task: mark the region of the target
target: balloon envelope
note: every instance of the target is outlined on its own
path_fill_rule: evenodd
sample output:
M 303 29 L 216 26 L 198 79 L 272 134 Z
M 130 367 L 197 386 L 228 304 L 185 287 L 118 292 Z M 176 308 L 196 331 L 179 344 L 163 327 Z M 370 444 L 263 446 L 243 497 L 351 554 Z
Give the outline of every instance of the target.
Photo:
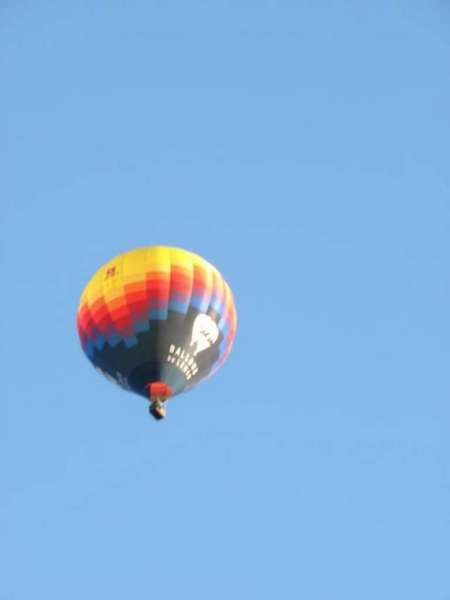
M 230 288 L 216 268 L 197 255 L 177 248 L 158 246 L 137 249 L 117 256 L 100 268 L 87 285 L 82 294 L 77 317 L 78 330 L 83 350 L 91 361 L 104 375 L 124 388 L 146 397 L 167 397 L 178 394 L 192 387 L 216 371 L 228 356 L 235 336 L 237 320 L 233 296 Z

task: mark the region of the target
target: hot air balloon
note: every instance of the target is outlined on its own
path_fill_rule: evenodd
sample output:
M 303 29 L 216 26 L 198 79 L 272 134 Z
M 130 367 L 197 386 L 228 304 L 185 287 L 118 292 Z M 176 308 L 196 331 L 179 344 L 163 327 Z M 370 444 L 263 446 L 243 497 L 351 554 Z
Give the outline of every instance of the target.
M 218 369 L 230 353 L 236 331 L 237 317 L 231 289 L 216 268 L 199 256 L 185 250 L 162 246 L 155 246 L 136 249 L 117 256 L 100 268 L 86 286 L 81 296 L 77 317 L 77 326 L 83 351 L 99 372 L 123 388 L 145 397 L 150 401 L 150 413 L 158 420 L 166 415 L 165 404 L 169 398 L 191 389 Z

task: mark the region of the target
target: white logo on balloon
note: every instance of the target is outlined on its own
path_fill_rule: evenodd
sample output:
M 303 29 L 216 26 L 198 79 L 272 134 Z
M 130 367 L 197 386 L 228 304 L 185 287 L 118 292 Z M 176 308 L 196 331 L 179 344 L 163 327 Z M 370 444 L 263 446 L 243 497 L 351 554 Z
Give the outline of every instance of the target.
M 192 336 L 190 347 L 194 347 L 193 354 L 195 356 L 211 347 L 217 340 L 219 336 L 219 329 L 217 325 L 209 315 L 203 314 L 199 314 L 196 318 L 193 325 Z

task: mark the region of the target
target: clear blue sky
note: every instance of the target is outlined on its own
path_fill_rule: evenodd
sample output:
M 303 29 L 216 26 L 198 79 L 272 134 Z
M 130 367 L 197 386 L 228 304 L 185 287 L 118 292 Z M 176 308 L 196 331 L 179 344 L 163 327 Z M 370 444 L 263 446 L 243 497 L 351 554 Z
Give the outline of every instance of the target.
M 446 1 L 182 1 L 3 2 L 0 11 L 0 161 L 1 292 L 0 513 L 0 600 L 184 599 L 449 600 L 450 594 L 449 234 L 450 230 L 450 9 Z M 235 291 L 240 327 L 230 359 L 216 377 L 171 405 L 165 423 L 150 420 L 144 400 L 115 388 L 97 374 L 81 352 L 74 327 L 79 294 L 96 268 L 115 254 L 138 246 L 158 243 L 181 246 L 199 253 L 219 267 Z

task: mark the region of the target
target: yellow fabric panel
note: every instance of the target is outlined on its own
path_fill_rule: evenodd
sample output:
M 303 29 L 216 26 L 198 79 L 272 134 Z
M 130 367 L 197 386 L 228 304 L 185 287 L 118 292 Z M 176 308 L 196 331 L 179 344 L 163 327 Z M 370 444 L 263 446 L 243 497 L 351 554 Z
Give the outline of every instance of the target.
M 171 263 L 170 248 L 161 246 L 154 246 L 156 247 L 146 248 L 146 265 L 145 270 L 147 274 L 154 272 L 164 273 L 168 275 L 170 274 L 171 267 Z
M 191 273 L 193 268 L 193 263 L 191 254 L 183 250 L 178 249 L 174 248 L 171 248 L 170 255 L 171 260 L 171 264 L 180 268 L 184 268 L 189 273 Z
M 179 248 L 160 246 L 140 248 L 118 255 L 100 267 L 85 287 L 80 300 L 80 307 L 86 303 L 91 307 L 98 299 L 103 297 L 108 304 L 121 297 L 124 293 L 125 286 L 142 283 L 148 274 L 157 273 L 169 275 L 173 266 L 186 270 L 188 274 L 192 274 L 194 265 L 203 269 L 208 281 L 212 282 L 214 275 L 220 288 L 221 277 L 218 271 L 209 263 L 198 255 Z

